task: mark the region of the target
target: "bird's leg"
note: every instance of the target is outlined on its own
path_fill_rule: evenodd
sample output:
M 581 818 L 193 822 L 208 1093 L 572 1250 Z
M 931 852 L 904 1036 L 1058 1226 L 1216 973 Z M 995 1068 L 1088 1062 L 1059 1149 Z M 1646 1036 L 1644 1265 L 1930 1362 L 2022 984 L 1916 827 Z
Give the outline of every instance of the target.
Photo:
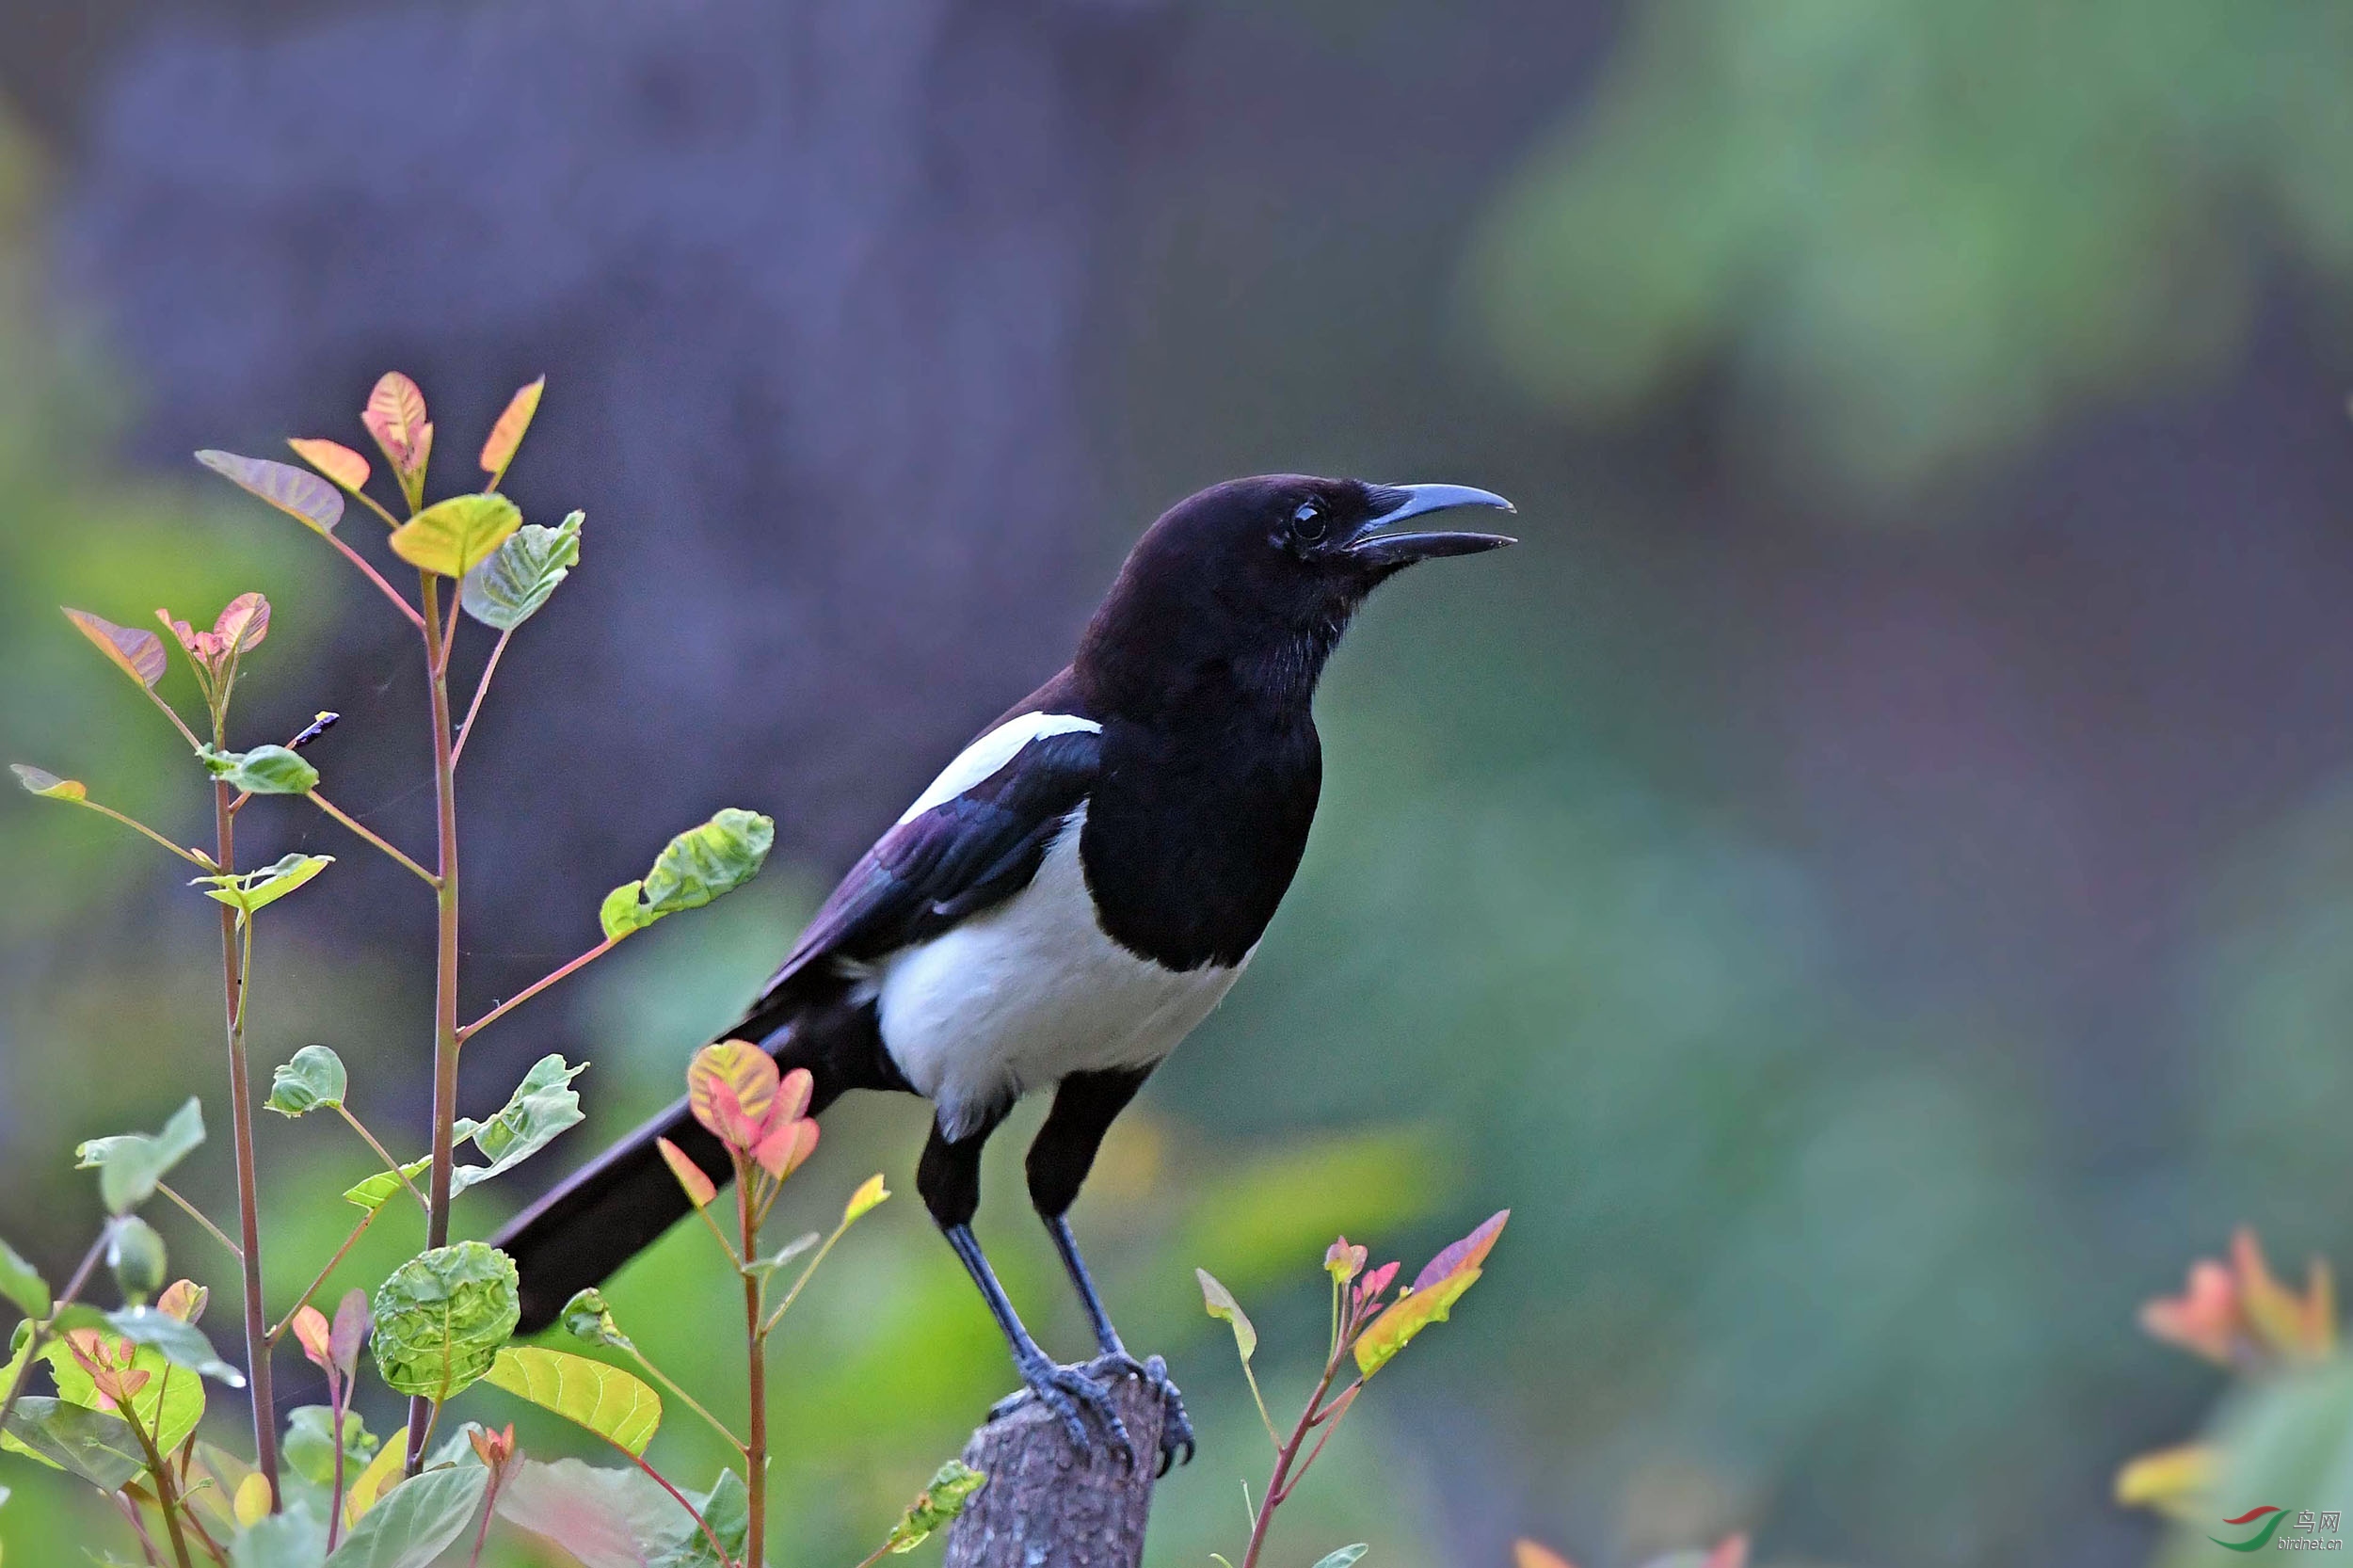
M 1194 1436 L 1179 1391 L 1169 1379 L 1163 1359 L 1154 1354 L 1140 1362 L 1126 1350 L 1080 1252 L 1066 1217 L 1108 1128 L 1150 1074 L 1150 1068 L 1073 1074 L 1061 1081 L 1053 1106 L 1028 1153 L 1027 1169 L 1032 1198 L 1077 1289 L 1102 1354 L 1144 1382 L 1163 1402 L 1160 1472 L 1164 1474 L 1179 1458 L 1189 1463 L 1195 1449 Z
M 936 1125 L 919 1165 L 918 1187 L 928 1209 L 968 1271 L 1005 1338 L 1016 1368 L 1029 1393 L 1059 1416 L 1075 1448 L 1085 1453 L 1095 1447 L 1080 1411 L 1094 1415 L 1112 1448 L 1132 1468 L 1134 1458 L 1131 1440 L 1106 1390 L 1079 1368 L 1058 1366 L 1038 1345 L 1019 1319 L 969 1226 L 978 1201 L 980 1152 L 995 1122 L 994 1117 L 984 1128 L 951 1142 Z

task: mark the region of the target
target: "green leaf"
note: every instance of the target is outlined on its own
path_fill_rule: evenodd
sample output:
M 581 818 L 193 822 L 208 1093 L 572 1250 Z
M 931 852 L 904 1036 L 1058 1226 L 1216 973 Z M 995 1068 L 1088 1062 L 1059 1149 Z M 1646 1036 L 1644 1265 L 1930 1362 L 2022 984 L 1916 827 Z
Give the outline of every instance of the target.
M 0 1294 L 14 1304 L 29 1319 L 44 1319 L 50 1313 L 52 1297 L 46 1282 L 36 1268 L 4 1241 L 0 1240 Z
M 1313 1568 L 1350 1568 L 1369 1551 L 1369 1545 L 1360 1543 L 1341 1547 L 1329 1554 L 1315 1564 Z
M 498 494 L 469 494 L 448 498 L 420 512 L 390 535 L 389 543 L 395 553 L 412 565 L 446 577 L 462 578 L 488 558 L 521 525 L 520 513 L 510 500 Z
M 659 1426 L 662 1402 L 652 1388 L 626 1370 L 571 1352 L 536 1347 L 511 1347 L 500 1351 L 484 1381 L 575 1422 L 633 1455 L 641 1455 Z
M 8 1417 L 5 1431 L 38 1457 L 106 1491 L 116 1491 L 146 1469 L 145 1458 L 128 1422 L 113 1415 L 57 1399 L 21 1396 Z
M 245 1387 L 247 1379 L 240 1370 L 220 1359 L 201 1329 L 150 1306 L 121 1308 L 106 1315 L 106 1321 L 120 1334 L 135 1343 L 154 1348 L 168 1363 L 236 1388 Z
M 78 803 L 87 799 L 87 788 L 81 781 L 65 779 L 45 770 L 26 764 L 13 763 L 8 766 L 24 789 L 39 796 Z
M 1229 1290 L 1206 1271 L 1196 1268 L 1196 1273 L 1205 1301 L 1205 1308 L 1209 1316 L 1229 1321 L 1241 1359 L 1245 1366 L 1251 1361 L 1257 1340 L 1255 1327 Z
M 150 1197 L 163 1176 L 205 1140 L 200 1102 L 192 1096 L 157 1134 L 123 1134 L 87 1141 L 76 1147 L 77 1169 L 99 1169 L 102 1199 L 112 1214 L 122 1215 Z
M 754 1259 L 744 1265 L 743 1271 L 745 1274 L 758 1278 L 764 1278 L 793 1259 L 813 1248 L 822 1240 L 822 1235 L 813 1231 L 805 1234 L 785 1244 L 773 1254 Z
M 845 1205 L 841 1224 L 845 1227 L 870 1212 L 891 1195 L 886 1186 L 883 1175 L 878 1173 L 861 1184 Z
M 105 1259 L 124 1298 L 134 1303 L 141 1303 L 163 1288 L 168 1272 L 166 1247 L 159 1234 L 144 1221 L 132 1214 L 114 1221 L 106 1238 Z
M 230 1545 L 232 1568 L 316 1568 L 326 1554 L 325 1523 L 307 1512 L 290 1510 L 266 1517 L 241 1532 Z
M 585 516 L 576 509 L 555 528 L 525 523 L 504 541 L 491 556 L 467 574 L 461 586 L 460 604 L 472 617 L 501 632 L 511 631 L 538 611 L 580 559 L 580 536 Z
M 488 1470 L 476 1464 L 429 1471 L 404 1481 L 371 1508 L 326 1561 L 328 1568 L 426 1568 L 477 1520 L 489 1480 Z
M 525 1460 L 498 1490 L 494 1512 L 506 1522 L 552 1542 L 586 1568 L 633 1568 L 679 1549 L 686 1536 L 700 1533 L 673 1498 L 640 1469 L 592 1466 L 575 1458 L 547 1464 Z
M 130 1370 L 149 1374 L 146 1384 L 133 1396 L 133 1412 L 164 1452 L 170 1453 L 196 1430 L 207 1405 L 202 1379 L 188 1370 L 174 1368 L 160 1351 L 151 1346 L 134 1346 Z M 63 1338 L 54 1338 L 44 1345 L 40 1354 L 49 1364 L 59 1395 L 70 1403 L 94 1409 L 102 1403 L 94 1380 Z M 78 1335 L 86 1354 L 92 1347 L 89 1336 L 97 1336 L 103 1349 L 119 1349 L 120 1341 L 101 1316 L 86 1332 L 70 1330 L 69 1338 Z
M 315 1044 L 299 1049 L 293 1058 L 275 1068 L 266 1109 L 290 1118 L 297 1118 L 315 1109 L 341 1109 L 347 1088 L 347 1072 L 337 1052 L 323 1044 Z
M 168 667 L 168 657 L 162 641 L 154 632 L 122 627 L 88 612 L 64 607 L 63 614 L 102 653 L 142 687 L 152 691 Z
M 696 1509 L 731 1559 L 740 1561 L 746 1550 L 749 1526 L 749 1501 L 743 1479 L 733 1470 L 724 1470 L 707 1496 L 697 1500 Z M 647 1568 L 723 1568 L 702 1530 L 691 1528 L 675 1547 L 647 1560 Z
M 606 1300 L 598 1288 L 591 1287 L 579 1291 L 568 1302 L 561 1314 L 560 1320 L 566 1332 L 581 1341 L 634 1352 L 634 1342 L 620 1330 Z
M 296 1472 L 316 1486 L 331 1487 L 335 1449 L 332 1408 L 309 1404 L 290 1412 L 280 1452 Z M 379 1441 L 367 1431 L 362 1416 L 357 1411 L 344 1413 L 343 1436 L 346 1481 L 358 1476 L 376 1451 Z
M 912 1551 L 934 1532 L 946 1527 L 961 1514 L 970 1496 L 985 1484 L 986 1473 L 974 1470 L 954 1458 L 943 1464 L 890 1530 L 886 1544 L 893 1554 Z
M 612 890 L 600 909 L 600 921 L 607 937 L 617 938 L 675 912 L 704 905 L 744 885 L 756 875 L 774 843 L 775 827 L 772 818 L 732 807 L 717 812 L 709 822 L 676 837 L 664 848 L 643 881 Z
M 332 485 L 305 470 L 270 460 L 248 457 L 209 448 L 196 452 L 195 459 L 322 535 L 331 533 L 344 513 L 344 498 Z
M 344 1200 L 373 1212 L 404 1189 L 404 1182 L 391 1171 L 382 1171 L 345 1190 L 342 1195 Z M 430 1169 L 431 1160 L 429 1155 L 401 1166 L 401 1175 L 412 1179 Z
M 381 1379 L 398 1393 L 445 1400 L 485 1375 L 520 1319 L 519 1283 L 513 1260 L 485 1243 L 471 1240 L 424 1253 L 397 1269 L 374 1296 L 375 1330 L 371 1344 Z
M 335 856 L 290 853 L 273 865 L 241 875 L 220 873 L 191 879 L 190 885 L 200 887 L 207 896 L 239 910 L 240 921 L 304 885 L 334 860 Z
M 296 753 L 284 745 L 265 744 L 242 753 L 216 750 L 207 744 L 199 746 L 197 757 L 211 775 L 239 790 L 257 794 L 306 794 L 319 783 L 318 770 Z
M 551 1053 L 535 1064 L 503 1107 L 488 1122 L 475 1125 L 471 1136 L 477 1148 L 492 1161 L 488 1166 L 460 1166 L 452 1171 L 453 1194 L 509 1170 L 542 1148 L 556 1136 L 583 1120 L 578 1095 L 568 1083 L 588 1065 L 568 1066 L 561 1054 Z

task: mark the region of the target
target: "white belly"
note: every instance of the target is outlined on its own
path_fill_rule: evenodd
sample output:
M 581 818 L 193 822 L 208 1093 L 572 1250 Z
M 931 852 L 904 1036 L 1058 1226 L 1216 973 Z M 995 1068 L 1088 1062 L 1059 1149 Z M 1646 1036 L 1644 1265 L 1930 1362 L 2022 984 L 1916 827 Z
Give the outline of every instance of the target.
M 1118 947 L 1098 928 L 1078 850 L 1086 809 L 1082 805 L 1067 820 L 1030 885 L 1015 897 L 932 940 L 888 954 L 873 966 L 881 1036 L 899 1071 L 936 1106 L 938 1125 L 951 1139 L 967 1134 L 1029 1089 L 1046 1086 L 1073 1072 L 1149 1065 L 1160 1060 L 1216 1006 L 1242 967 L 1172 971 Z

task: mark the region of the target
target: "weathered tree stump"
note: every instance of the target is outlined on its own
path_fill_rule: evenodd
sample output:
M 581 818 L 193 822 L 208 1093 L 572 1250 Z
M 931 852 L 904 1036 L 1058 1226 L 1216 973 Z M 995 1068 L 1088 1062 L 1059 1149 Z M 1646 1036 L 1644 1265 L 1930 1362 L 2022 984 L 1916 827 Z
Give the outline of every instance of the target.
M 1074 1448 L 1059 1418 L 1034 1401 L 977 1430 L 964 1450 L 963 1462 L 989 1477 L 950 1530 L 945 1568 L 1135 1568 L 1141 1560 L 1159 1454 L 1163 1405 L 1143 1381 L 1098 1360 L 1085 1369 L 1107 1385 L 1133 1445 L 1137 1461 L 1131 1470 L 1108 1449 L 1086 1455 Z

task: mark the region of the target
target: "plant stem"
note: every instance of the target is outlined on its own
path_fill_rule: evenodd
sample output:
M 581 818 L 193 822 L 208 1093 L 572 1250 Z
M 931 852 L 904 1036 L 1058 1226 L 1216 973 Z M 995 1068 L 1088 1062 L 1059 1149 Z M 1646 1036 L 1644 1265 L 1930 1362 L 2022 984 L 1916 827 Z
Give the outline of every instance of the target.
M 307 798 L 332 818 L 432 887 L 438 887 L 438 878 L 403 852 L 342 810 L 314 790 L 307 793 Z
M 102 814 L 135 830 L 177 856 L 209 872 L 218 869 L 199 853 L 179 845 L 156 831 L 124 813 L 85 798 L 72 803 Z
M 346 1107 L 339 1104 L 335 1108 L 344 1120 L 363 1140 L 408 1191 L 423 1211 L 429 1214 L 430 1210 L 424 1193 L 418 1190 L 405 1168 L 357 1118 Z
M 620 1450 L 680 1504 L 699 1528 L 723 1568 L 735 1568 L 735 1560 L 729 1557 L 704 1516 L 678 1488 L 657 1471 L 641 1457 L 624 1448 Z M 755 1560 L 750 1568 L 760 1568 Z
M 745 1557 L 747 1568 L 761 1568 L 764 1563 L 765 1485 L 768 1456 L 766 1408 L 765 1327 L 763 1323 L 763 1288 L 761 1280 L 746 1273 L 743 1279 L 747 1345 L 748 1439 L 744 1449 L 749 1518 Z M 751 1192 L 754 1169 L 739 1151 L 734 1156 L 743 1257 L 748 1259 L 758 1256 L 759 1224 Z
M 332 1414 L 331 1438 L 334 1449 L 330 1506 L 328 1512 L 327 1550 L 331 1555 L 337 1544 L 345 1486 L 345 1462 L 344 1437 L 345 1416 L 352 1384 L 330 1374 L 330 1407 Z
M 285 1334 L 296 1313 L 310 1303 L 336 1267 L 341 1263 L 360 1237 L 382 1212 L 381 1207 L 367 1212 L 288 1312 L 269 1332 L 268 1340 L 273 1346 Z
M 139 1540 L 144 1556 L 151 1568 L 163 1568 L 161 1560 L 136 1503 L 125 1493 L 119 1492 L 112 1495 L 118 1506 Z
M 530 1000 L 605 953 L 617 944 L 619 937 L 607 937 L 597 945 L 495 1006 L 482 1016 L 459 1029 L 458 1035 L 461 1043 L 514 1008 Z
M 342 539 L 329 533 L 326 536 L 330 544 L 368 578 L 407 619 L 423 631 L 425 627 L 425 621 L 405 598 L 377 573 L 375 568 Z
M 459 915 L 458 849 L 446 654 L 456 627 L 443 624 L 438 580 L 430 571 L 420 570 L 424 635 L 429 681 L 439 856 L 437 883 L 438 919 L 433 1112 L 430 1176 L 427 1192 L 427 1249 L 447 1245 L 460 1038 L 457 1016 Z M 434 1411 L 432 1401 L 421 1395 L 411 1400 L 406 1475 L 414 1476 L 421 1468 Z
M 159 1192 L 189 1216 L 242 1263 L 244 1251 L 213 1222 L 181 1194 L 165 1183 L 159 1181 L 156 1185 Z
M 746 1448 L 744 1442 L 681 1386 L 651 1362 L 643 1352 L 632 1346 L 628 1352 L 648 1375 L 675 1396 L 726 1439 L 740 1454 Z
M 1256 1568 L 1274 1512 L 1288 1495 L 1284 1484 L 1317 1416 L 1318 1408 L 1337 1376 L 1341 1363 L 1336 1349 L 1289 1439 L 1281 1447 L 1273 1475 L 1259 1504 L 1241 1568 Z
M 480 710 L 500 660 L 515 630 L 510 627 L 502 632 L 479 679 L 466 714 L 458 728 L 453 749 L 453 767 L 461 757 L 476 716 Z
M 0 1399 L 0 1428 L 5 1428 L 7 1417 L 12 1411 L 50 1333 L 48 1325 L 54 1321 L 58 1312 L 75 1301 L 104 1252 L 113 1230 L 112 1222 L 103 1227 L 64 1288 L 55 1298 L 48 1319 L 35 1325 L 24 1361 L 19 1368 L 13 1384 Z
M 500 1485 L 500 1472 L 494 1465 L 491 1470 L 482 1507 L 483 1511 L 480 1526 L 467 1562 L 467 1568 L 479 1568 L 494 1512 L 496 1496 Z
M 257 1181 L 245 1024 L 245 993 L 249 975 L 249 941 L 240 944 L 238 912 L 224 904 L 220 911 L 226 1024 L 229 1048 L 232 1128 L 239 1212 L 244 1324 L 257 1467 L 270 1488 L 272 1512 L 280 1507 L 279 1467 L 268 1339 L 264 1313 Z M 226 781 L 215 781 L 216 845 L 215 858 L 225 873 L 234 865 L 233 823 L 229 810 L 231 792 Z
M 132 1400 L 126 1399 L 119 1403 L 118 1413 L 129 1426 L 147 1458 L 151 1476 L 154 1479 L 157 1505 L 164 1519 L 178 1568 L 193 1568 L 179 1513 L 177 1500 L 168 1466 L 147 1429 L 138 1419 Z M 162 1407 L 160 1393 L 156 1408 L 159 1420 Z

